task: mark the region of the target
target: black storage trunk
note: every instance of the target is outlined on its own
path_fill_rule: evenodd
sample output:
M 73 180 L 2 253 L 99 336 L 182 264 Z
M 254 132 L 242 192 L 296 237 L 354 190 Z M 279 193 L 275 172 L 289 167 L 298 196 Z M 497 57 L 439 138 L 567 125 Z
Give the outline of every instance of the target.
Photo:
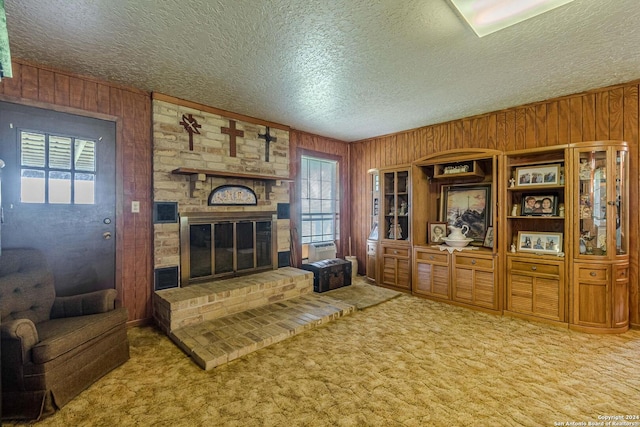
M 311 263 L 303 264 L 302 269 L 313 272 L 314 276 L 314 292 L 324 292 L 345 286 L 351 285 L 352 264 L 348 261 L 340 259 L 330 259 Z

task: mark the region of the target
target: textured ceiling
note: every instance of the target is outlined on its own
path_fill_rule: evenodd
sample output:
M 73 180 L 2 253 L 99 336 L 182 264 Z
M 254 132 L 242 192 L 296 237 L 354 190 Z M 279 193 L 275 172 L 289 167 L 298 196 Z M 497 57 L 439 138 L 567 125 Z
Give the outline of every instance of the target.
M 640 78 L 640 3 L 636 0 L 578 0 L 533 19 L 479 39 L 443 0 L 4 0 L 12 56 L 138 88 L 158 92 L 285 125 L 302 130 L 347 141 L 377 136 Z

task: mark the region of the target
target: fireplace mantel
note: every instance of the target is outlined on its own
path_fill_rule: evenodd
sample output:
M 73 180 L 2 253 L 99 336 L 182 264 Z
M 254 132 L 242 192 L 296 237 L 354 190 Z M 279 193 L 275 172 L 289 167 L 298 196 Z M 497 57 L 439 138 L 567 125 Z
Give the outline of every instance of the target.
M 277 177 L 268 175 L 250 174 L 225 171 L 201 169 L 189 168 L 182 167 L 173 170 L 171 173 L 181 175 L 190 175 L 190 176 L 203 174 L 203 175 L 215 177 L 223 177 L 269 181 L 280 181 L 291 182 L 294 180 L 290 178 Z
M 197 183 L 206 181 L 207 177 L 220 177 L 261 181 L 266 183 L 267 193 L 271 192 L 272 185 L 276 185 L 276 181 L 293 182 L 293 179 L 266 175 L 244 173 L 240 172 L 236 172 L 202 169 L 182 167 L 172 170 L 172 174 L 190 176 L 192 197 L 194 197 L 194 192 L 197 188 Z

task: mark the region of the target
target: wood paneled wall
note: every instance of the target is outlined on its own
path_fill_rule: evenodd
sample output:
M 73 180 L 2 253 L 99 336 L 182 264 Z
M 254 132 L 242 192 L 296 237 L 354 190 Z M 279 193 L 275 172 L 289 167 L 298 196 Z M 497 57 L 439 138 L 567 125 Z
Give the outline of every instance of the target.
M 638 82 L 595 90 L 583 93 L 425 127 L 376 138 L 351 143 L 351 186 L 360 190 L 354 192 L 351 213 L 352 238 L 359 265 L 362 266 L 365 259 L 366 241 L 369 231 L 370 202 L 369 197 L 370 181 L 367 173 L 368 169 L 409 163 L 416 159 L 435 152 L 449 149 L 466 147 L 489 148 L 506 151 L 518 149 L 549 146 L 573 142 L 611 139 L 628 141 L 630 148 L 630 210 L 632 214 L 630 223 L 631 271 L 631 321 L 635 326 L 640 325 L 640 317 L 638 275 L 638 250 L 640 242 L 638 236 L 640 214 L 639 203 L 639 160 L 638 156 L 639 122 L 639 90 Z
M 343 190 L 340 211 L 340 238 L 338 250 L 338 256 L 343 257 L 349 254 L 349 243 L 351 236 L 351 206 L 350 165 L 349 144 L 345 142 L 299 131 L 292 129 L 290 133 L 290 175 L 295 179 L 291 186 L 291 228 L 294 235 L 302 229 L 299 223 L 300 214 L 299 205 L 300 196 L 297 179 L 299 174 L 300 157 L 304 154 L 324 156 L 338 160 L 340 165 L 339 174 L 339 184 Z M 294 265 L 301 266 L 301 255 L 300 244 L 294 251 Z
M 91 78 L 83 77 L 18 60 L 13 60 L 13 78 L 3 79 L 0 85 L 0 95 L 2 100 L 26 104 L 59 111 L 116 121 L 116 286 L 121 304 L 128 309 L 130 322 L 134 324 L 151 317 L 152 274 L 151 173 L 151 102 L 149 93 L 104 82 Z M 132 214 L 130 207 L 133 200 L 140 201 L 140 214 Z

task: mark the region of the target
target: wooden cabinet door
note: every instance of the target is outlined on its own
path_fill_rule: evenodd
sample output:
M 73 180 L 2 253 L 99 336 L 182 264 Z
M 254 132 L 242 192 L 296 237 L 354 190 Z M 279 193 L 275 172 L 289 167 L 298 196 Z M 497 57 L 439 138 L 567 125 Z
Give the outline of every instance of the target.
M 383 245 L 381 251 L 381 284 L 408 290 L 411 289 L 410 274 L 410 259 L 408 247 L 399 247 Z
M 524 259 L 509 257 L 507 265 L 507 310 L 516 313 L 541 317 L 556 321 L 565 321 L 564 262 L 553 263 L 548 261 L 542 262 L 536 262 Z
M 493 310 L 497 310 L 499 305 L 498 292 L 498 286 L 495 280 L 494 265 L 493 258 L 478 255 L 472 256 L 454 254 L 453 261 L 452 300 L 461 302 Z
M 377 267 L 377 242 L 373 241 L 367 241 L 366 264 L 365 263 L 366 273 L 366 278 L 374 282 L 377 282 L 377 273 L 376 275 Z
M 449 265 L 450 255 L 445 252 L 426 251 L 416 248 L 414 251 L 414 268 L 412 276 L 413 283 L 412 290 L 415 294 L 443 299 L 450 299 L 449 272 Z
M 629 266 L 626 264 L 622 265 L 614 265 L 614 277 L 612 293 L 612 328 L 627 328 L 629 325 Z
M 611 328 L 611 292 L 610 288 L 611 278 L 611 265 L 597 265 L 581 263 L 574 263 L 574 312 L 573 323 L 577 325 L 596 328 Z

